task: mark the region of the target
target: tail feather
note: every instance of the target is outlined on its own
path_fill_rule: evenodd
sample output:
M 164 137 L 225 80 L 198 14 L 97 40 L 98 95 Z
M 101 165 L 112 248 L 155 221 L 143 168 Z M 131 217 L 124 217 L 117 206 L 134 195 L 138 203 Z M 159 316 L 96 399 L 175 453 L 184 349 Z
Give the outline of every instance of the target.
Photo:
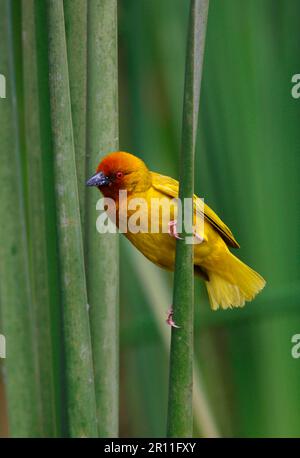
M 213 271 L 208 271 L 209 281 L 206 281 L 206 285 L 212 310 L 216 310 L 219 308 L 225 309 L 235 307 L 243 307 L 246 301 L 250 301 L 265 287 L 265 280 L 256 272 L 241 261 L 228 251 L 222 265 L 222 271 L 217 272 Z

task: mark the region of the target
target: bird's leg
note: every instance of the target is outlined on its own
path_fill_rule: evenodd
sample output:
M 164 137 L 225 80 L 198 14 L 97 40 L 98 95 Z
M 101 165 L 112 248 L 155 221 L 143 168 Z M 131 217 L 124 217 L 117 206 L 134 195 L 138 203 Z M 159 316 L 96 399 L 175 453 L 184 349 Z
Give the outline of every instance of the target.
M 182 240 L 183 238 L 179 236 L 178 232 L 177 231 L 177 220 L 173 220 L 168 223 L 168 233 L 171 237 L 175 237 L 176 239 L 180 239 Z
M 177 326 L 174 321 L 173 318 L 173 309 L 172 307 L 168 310 L 167 314 L 168 313 L 167 319 L 166 322 L 169 326 L 176 328 L 178 328 L 181 326 Z

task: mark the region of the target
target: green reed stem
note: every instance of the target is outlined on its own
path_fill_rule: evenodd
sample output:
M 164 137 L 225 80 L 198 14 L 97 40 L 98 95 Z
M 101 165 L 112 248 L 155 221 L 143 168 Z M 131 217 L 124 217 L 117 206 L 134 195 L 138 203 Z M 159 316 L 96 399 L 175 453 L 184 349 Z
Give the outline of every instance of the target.
M 1 188 L 0 199 L 0 216 L 1 220 L 0 231 L 0 279 L 1 311 L 3 328 L 1 332 L 6 338 L 7 357 L 5 361 L 6 377 L 6 391 L 8 406 L 10 436 L 15 437 L 35 437 L 40 436 L 40 392 L 35 345 L 35 334 L 30 285 L 26 227 L 25 222 L 24 187 L 21 163 L 19 115 L 17 108 L 17 98 L 14 43 L 14 29 L 12 3 L 5 0 L 0 0 L 0 68 L 6 79 L 6 98 L 0 100 L 0 152 L 1 156 L 0 175 Z
M 32 298 L 35 320 L 40 384 L 41 388 L 42 433 L 43 437 L 52 437 L 56 435 L 55 401 L 53 354 L 51 335 L 50 296 L 48 274 L 45 209 L 42 163 L 42 148 L 40 134 L 39 111 L 39 104 L 36 45 L 36 35 L 34 15 L 34 0 L 22 0 L 22 6 L 23 58 L 25 126 L 25 133 L 27 168 L 27 190 L 29 233 L 29 249 Z
M 90 306 L 90 315 L 96 390 L 97 412 L 99 435 L 103 437 L 114 437 L 118 436 L 119 376 L 119 328 L 118 285 L 119 277 L 118 258 L 119 254 L 117 234 L 99 234 L 96 229 L 96 221 L 98 214 L 96 210 L 96 203 L 100 196 L 97 190 L 90 190 L 87 194 L 87 225 L 86 229 L 87 257 L 88 298 Z M 101 158 L 107 153 L 118 149 L 118 101 L 117 46 L 117 0 L 89 0 L 88 5 L 88 87 L 87 110 L 87 132 L 88 176 L 93 174 Z
M 170 363 L 168 418 L 167 433 L 169 437 L 192 437 L 193 431 L 192 395 L 193 389 L 193 349 L 194 291 L 193 245 L 185 243 L 185 240 L 177 240 L 173 300 L 174 320 L 181 328 L 172 328 Z M 183 114 L 181 155 L 180 164 L 180 182 L 179 197 L 182 203 L 185 198 L 193 199 L 194 189 L 194 165 L 195 147 L 198 118 L 199 100 L 205 39 L 206 26 L 209 0 L 191 0 L 187 48 Z M 187 222 L 188 217 L 192 221 L 191 212 L 183 212 L 183 223 Z M 182 238 L 189 235 L 183 228 Z
M 68 416 L 70 433 L 71 437 L 93 437 L 97 435 L 95 395 L 87 301 L 81 227 L 72 124 L 68 69 L 63 6 L 62 0 L 47 0 L 48 22 L 49 68 L 49 77 L 53 146 L 55 162 L 56 195 L 58 220 L 59 250 L 63 307 L 64 334 L 65 340 L 66 362 Z
M 64 0 L 65 24 L 69 74 L 73 127 L 73 131 L 77 171 L 78 189 L 82 227 L 83 232 L 84 230 L 85 198 L 86 158 L 86 72 L 87 58 L 87 6 L 88 2 L 85 0 Z

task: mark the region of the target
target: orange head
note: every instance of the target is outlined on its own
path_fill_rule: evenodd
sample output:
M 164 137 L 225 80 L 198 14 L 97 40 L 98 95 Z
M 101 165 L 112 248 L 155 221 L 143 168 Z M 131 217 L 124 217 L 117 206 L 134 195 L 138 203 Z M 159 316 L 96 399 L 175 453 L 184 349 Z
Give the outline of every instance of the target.
M 151 185 L 151 179 L 149 171 L 145 164 L 142 160 L 131 154 L 124 152 L 112 152 L 103 158 L 97 168 L 96 174 L 91 177 L 87 182 L 87 186 L 95 186 L 106 196 L 113 197 L 117 197 L 120 190 L 125 190 L 129 193 L 138 192 L 142 192 L 148 189 Z

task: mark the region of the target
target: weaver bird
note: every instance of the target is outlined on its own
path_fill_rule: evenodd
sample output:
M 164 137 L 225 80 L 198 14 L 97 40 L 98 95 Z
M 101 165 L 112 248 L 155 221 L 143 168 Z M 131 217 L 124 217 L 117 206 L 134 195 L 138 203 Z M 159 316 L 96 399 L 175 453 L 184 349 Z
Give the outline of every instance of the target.
M 194 243 L 194 264 L 195 274 L 201 276 L 205 282 L 212 310 L 225 309 L 244 306 L 245 301 L 251 301 L 265 285 L 265 280 L 256 272 L 241 261 L 230 252 L 229 248 L 239 248 L 239 244 L 235 239 L 231 231 L 222 221 L 211 208 L 204 204 L 198 197 L 194 195 L 194 215 L 200 212 L 204 213 L 204 233 L 195 235 L 203 239 L 201 243 Z M 120 191 L 126 191 L 128 208 L 133 198 L 143 199 L 151 206 L 152 199 L 160 199 L 164 202 L 178 197 L 179 184 L 175 179 L 150 171 L 142 160 L 131 154 L 124 152 L 113 152 L 104 157 L 98 166 L 95 174 L 87 182 L 87 186 L 96 186 L 105 197 L 113 199 L 116 210 L 116 226 L 120 225 Z M 151 227 L 156 225 L 149 219 L 154 216 L 150 212 L 146 217 L 149 222 L 148 231 L 133 232 L 129 230 L 125 235 L 136 248 L 151 261 L 157 265 L 168 270 L 174 270 L 176 238 L 180 238 L 176 228 L 176 218 L 174 212 L 170 216 L 169 221 L 162 221 L 163 212 L 159 212 L 157 216 L 159 229 L 167 222 L 170 230 L 166 233 L 162 231 L 151 231 Z M 174 325 L 171 311 L 169 315 L 168 323 Z M 133 214 L 132 209 L 127 215 L 128 219 Z

